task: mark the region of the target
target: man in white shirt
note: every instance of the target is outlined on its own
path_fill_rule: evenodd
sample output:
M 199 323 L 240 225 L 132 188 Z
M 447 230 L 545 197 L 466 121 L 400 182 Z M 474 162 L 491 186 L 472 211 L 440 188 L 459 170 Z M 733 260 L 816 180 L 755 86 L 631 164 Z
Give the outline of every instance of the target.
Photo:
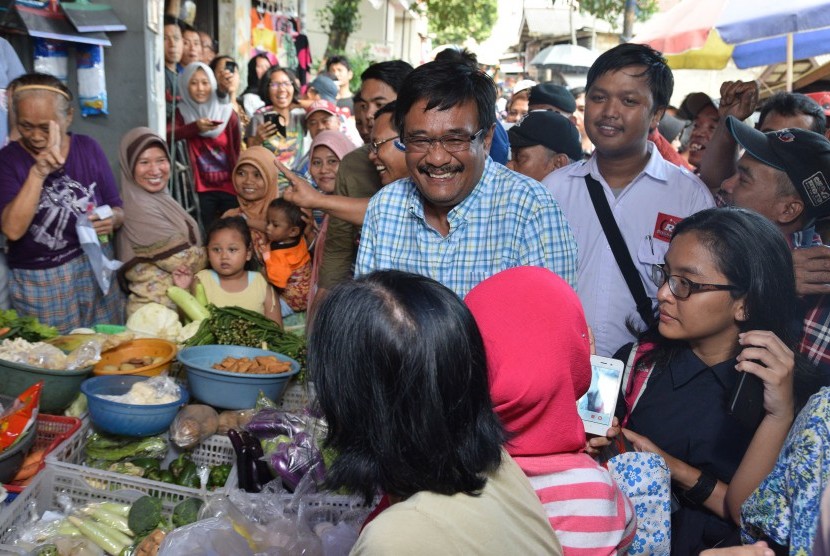
M 673 76 L 661 55 L 647 46 L 628 43 L 611 49 L 598 58 L 588 73 L 585 114 L 585 130 L 596 149 L 590 159 L 558 170 L 545 177 L 543 181 L 558 201 L 569 222 L 578 244 L 580 256 L 577 277 L 577 290 L 596 340 L 597 355 L 609 356 L 634 337 L 626 325 L 628 320 L 643 330 L 646 325 L 637 313 L 636 305 L 607 241 L 589 194 L 586 177 L 590 175 L 599 182 L 647 294 L 653 301 L 656 297 L 656 288 L 650 278 L 651 264 L 662 263 L 675 225 L 683 218 L 700 210 L 714 206 L 714 199 L 701 181 L 689 172 L 665 161 L 647 137 L 649 130 L 657 126 L 670 99 L 673 87 Z

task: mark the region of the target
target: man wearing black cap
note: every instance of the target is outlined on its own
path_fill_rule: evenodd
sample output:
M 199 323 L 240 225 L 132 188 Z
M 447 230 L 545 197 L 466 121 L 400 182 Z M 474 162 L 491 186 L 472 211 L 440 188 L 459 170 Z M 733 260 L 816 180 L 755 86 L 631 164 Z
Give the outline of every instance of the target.
M 550 82 L 546 82 L 535 86 L 531 88 L 529 98 L 529 111 L 551 111 L 556 112 L 566 117 L 575 125 L 576 121 L 574 114 L 576 110 L 576 103 L 575 99 L 568 89 L 564 87 Z
M 815 219 L 830 215 L 830 142 L 822 135 L 804 129 L 790 128 L 762 133 L 730 115 L 725 123 L 730 133 L 746 151 L 738 162 L 738 169 L 735 175 L 723 182 L 723 189 L 730 204 L 755 210 L 777 225 L 793 249 L 799 249 L 821 245 L 821 239 L 815 232 Z M 804 318 L 803 335 L 798 349 L 826 376 L 830 377 L 830 301 L 824 296 L 805 296 L 803 300 Z
M 513 170 L 539 181 L 556 169 L 566 166 L 582 157 L 580 138 L 576 127 L 566 117 L 551 111 L 530 112 L 521 122 L 508 129 L 512 158 L 507 166 Z

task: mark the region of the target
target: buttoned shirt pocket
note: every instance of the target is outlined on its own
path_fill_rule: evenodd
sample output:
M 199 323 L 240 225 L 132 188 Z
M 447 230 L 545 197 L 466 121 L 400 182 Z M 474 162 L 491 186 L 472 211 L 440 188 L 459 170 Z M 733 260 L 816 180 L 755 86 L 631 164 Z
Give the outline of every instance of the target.
M 646 290 L 653 298 L 656 294 L 656 287 L 651 278 L 653 265 L 663 264 L 665 260 L 665 255 L 669 246 L 667 242 L 657 239 L 647 234 L 639 243 L 637 255 L 637 265 L 639 271 L 643 277 Z

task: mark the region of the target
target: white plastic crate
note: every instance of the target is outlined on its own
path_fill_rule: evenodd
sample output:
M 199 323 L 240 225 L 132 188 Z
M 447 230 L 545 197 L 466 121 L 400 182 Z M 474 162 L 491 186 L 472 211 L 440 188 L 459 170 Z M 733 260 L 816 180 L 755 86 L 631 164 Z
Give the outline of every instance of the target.
M 136 488 L 143 492 L 150 493 L 147 489 L 153 488 L 170 487 L 182 493 L 183 497 L 203 497 L 208 494 L 235 488 L 238 482 L 236 466 L 236 457 L 232 444 L 226 436 L 214 435 L 200 443 L 190 454 L 196 465 L 208 465 L 231 464 L 233 467 L 224 488 L 209 491 L 205 489 L 195 489 L 93 468 L 84 465 L 85 454 L 83 448 L 92 430 L 90 421 L 85 421 L 76 434 L 55 449 L 46 459 L 47 463 L 59 468 L 70 470 L 83 475 L 93 475 L 97 479 L 104 478 L 103 484 L 109 489 L 113 483 L 118 488 Z M 182 451 L 171 443 L 168 454 L 162 465 L 164 467 L 176 458 Z M 133 484 L 132 480 L 139 480 L 138 484 Z M 118 487 L 119 483 L 127 486 Z
M 276 402 L 277 408 L 282 411 L 299 411 L 311 405 L 317 395 L 313 383 L 300 384 L 292 380 L 284 391 L 279 401 Z
M 60 467 L 48 462 L 47 465 L 21 494 L 6 507 L 0 510 L 0 543 L 7 544 L 17 538 L 19 527 L 39 518 L 46 510 L 60 510 L 58 496 L 69 496 L 74 506 L 82 505 L 92 502 L 108 501 L 129 504 L 148 493 L 162 500 L 163 512 L 168 517 L 177 503 L 193 496 L 192 489 L 186 489 L 172 485 L 85 468 L 81 471 L 67 467 Z M 110 476 L 116 476 L 118 480 L 112 480 Z

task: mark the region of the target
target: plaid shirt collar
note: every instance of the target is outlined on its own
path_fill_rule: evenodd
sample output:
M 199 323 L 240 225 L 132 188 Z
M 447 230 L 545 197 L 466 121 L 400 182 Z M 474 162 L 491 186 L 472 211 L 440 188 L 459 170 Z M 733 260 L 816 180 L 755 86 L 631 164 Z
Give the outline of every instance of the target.
M 802 301 L 801 306 L 805 309 L 801 341 L 798 350 L 809 359 L 823 374 L 830 371 L 830 296 L 826 295 L 806 296 Z M 786 237 L 791 248 L 804 248 L 822 245 L 821 237 L 816 233 L 815 227 L 811 226 Z

